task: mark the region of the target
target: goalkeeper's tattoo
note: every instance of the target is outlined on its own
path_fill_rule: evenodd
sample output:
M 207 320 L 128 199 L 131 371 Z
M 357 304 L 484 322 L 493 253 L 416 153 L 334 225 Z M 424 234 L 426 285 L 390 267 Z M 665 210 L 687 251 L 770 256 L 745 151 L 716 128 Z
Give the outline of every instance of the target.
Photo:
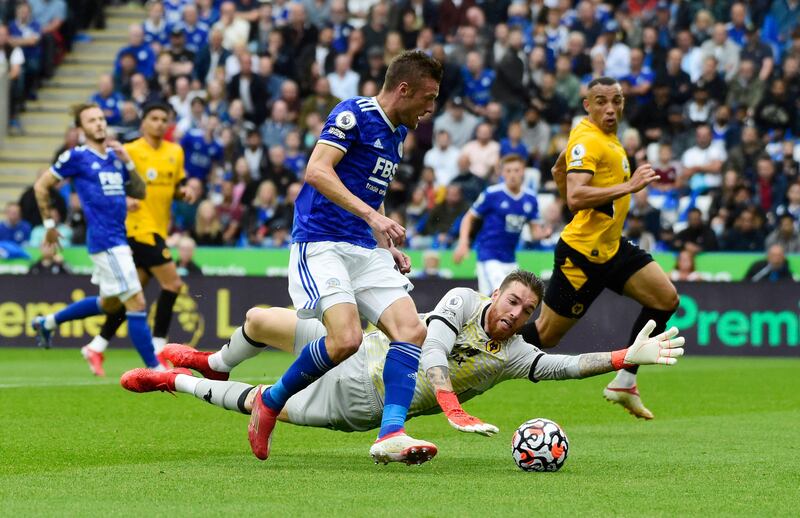
M 581 377 L 587 377 L 611 372 L 615 370 L 612 365 L 611 352 L 600 352 L 598 353 L 586 353 L 579 356 L 578 368 Z
M 452 385 L 449 374 L 449 369 L 444 366 L 435 366 L 430 368 L 426 372 L 426 376 L 433 387 L 435 391 L 441 390 L 452 391 Z

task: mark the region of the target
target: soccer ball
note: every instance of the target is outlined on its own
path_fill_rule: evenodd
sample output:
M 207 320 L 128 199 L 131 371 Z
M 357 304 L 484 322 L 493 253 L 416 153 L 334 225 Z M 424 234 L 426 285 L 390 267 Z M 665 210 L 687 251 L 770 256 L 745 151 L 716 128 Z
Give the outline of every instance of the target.
M 567 458 L 569 446 L 567 436 L 559 425 L 553 421 L 543 418 L 534 418 L 520 425 L 514 433 L 512 440 L 512 456 L 517 466 L 524 471 L 557 471 L 562 467 Z

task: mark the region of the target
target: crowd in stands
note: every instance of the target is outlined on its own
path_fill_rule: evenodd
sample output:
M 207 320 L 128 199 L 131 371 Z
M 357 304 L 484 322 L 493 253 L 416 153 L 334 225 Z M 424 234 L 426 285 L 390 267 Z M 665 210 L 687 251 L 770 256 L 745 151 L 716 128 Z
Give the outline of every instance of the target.
M 330 110 L 344 97 L 377 95 L 389 60 L 407 48 L 419 48 L 443 62 L 444 74 L 436 111 L 408 135 L 402 160 L 386 198 L 386 212 L 408 228 L 407 246 L 422 249 L 449 249 L 457 237 L 460 218 L 484 188 L 498 181 L 498 159 L 513 152 L 527 160 L 526 187 L 537 193 L 543 232 L 537 237 L 526 235 L 521 248 L 551 250 L 571 215 L 558 195 L 550 171 L 574 123 L 585 114 L 581 100 L 591 79 L 606 75 L 620 80 L 627 101 L 619 134 L 633 169 L 645 161 L 654 165 L 660 179 L 633 197 L 625 235 L 648 251 L 682 251 L 677 263 L 687 263 L 703 251 L 760 251 L 777 244 L 786 253 L 799 253 L 800 189 L 800 1 L 660 0 L 582 1 L 556 0 L 440 0 L 164 1 L 148 1 L 145 21 L 130 26 L 128 44 L 118 52 L 114 68 L 101 78 L 92 100 L 101 106 L 116 134 L 125 142 L 137 138 L 141 106 L 153 101 L 167 101 L 174 110 L 169 138 L 183 146 L 190 183 L 204 196 L 194 206 L 175 202 L 172 245 L 189 235 L 201 246 L 285 247 L 289 243 L 294 202 L 302 185 L 305 163 Z M 77 245 L 84 237 L 79 204 L 65 187 L 59 215 Z M 38 223 L 38 213 L 22 215 L 33 227 Z M 36 0 L 48 4 L 64 0 Z
M 78 32 L 92 27 L 100 29 L 105 28 L 104 0 L 0 0 L 0 67 L 7 70 L 9 82 L 9 130 L 20 134 L 23 130 L 19 120 L 19 113 L 24 110 L 26 101 L 37 99 L 37 91 L 43 81 L 52 78 L 56 69 L 77 38 L 87 39 Z

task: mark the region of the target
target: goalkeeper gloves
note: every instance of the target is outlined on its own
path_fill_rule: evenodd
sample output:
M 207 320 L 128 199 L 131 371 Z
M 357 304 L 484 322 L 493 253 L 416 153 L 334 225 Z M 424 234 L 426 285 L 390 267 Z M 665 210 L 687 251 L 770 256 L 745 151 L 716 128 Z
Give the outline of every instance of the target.
M 672 365 L 677 364 L 677 358 L 684 354 L 683 346 L 685 342 L 684 337 L 678 337 L 679 330 L 674 327 L 654 337 L 649 337 L 656 325 L 655 321 L 649 320 L 637 336 L 633 344 L 628 348 L 612 352 L 612 366 L 617 370 L 638 365 L 649 365 L 653 364 Z
M 437 390 L 436 395 L 437 400 L 451 426 L 462 432 L 477 433 L 486 436 L 490 436 L 499 432 L 498 428 L 466 413 L 461 406 L 456 395 L 453 391 L 441 390 Z

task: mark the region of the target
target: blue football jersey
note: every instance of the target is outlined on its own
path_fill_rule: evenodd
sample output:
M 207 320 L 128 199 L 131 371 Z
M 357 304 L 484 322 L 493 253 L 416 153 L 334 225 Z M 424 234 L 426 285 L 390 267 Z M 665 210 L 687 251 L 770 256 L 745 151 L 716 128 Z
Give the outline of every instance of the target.
M 112 150 L 108 149 L 105 155 L 100 154 L 87 146 L 78 146 L 61 154 L 50 170 L 58 179 L 71 179 L 75 190 L 78 194 L 87 223 L 87 246 L 89 253 L 94 254 L 121 245 L 127 245 L 125 221 L 127 212 L 125 186 L 130 180 L 129 172 Z
M 107 98 L 102 97 L 99 92 L 97 92 L 91 96 L 90 101 L 97 104 L 103 111 L 108 125 L 117 125 L 121 123 L 121 107 L 125 100 L 123 96 L 118 92 L 114 92 Z
M 207 44 L 208 36 L 211 28 L 205 23 L 199 20 L 194 26 L 190 26 L 181 21 L 170 27 L 168 33 L 177 28 L 184 33 L 185 41 L 185 48 L 190 51 L 196 54 Z
M 495 260 L 507 263 L 515 263 L 515 251 L 519 242 L 519 238 L 525 224 L 538 218 L 538 205 L 536 196 L 528 190 L 524 190 L 514 197 L 504 184 L 499 184 L 487 188 L 474 203 L 470 210 L 483 220 L 483 225 L 476 238 L 477 257 L 479 261 Z
M 186 172 L 186 176 L 190 178 L 198 178 L 204 182 L 211 170 L 211 167 L 214 161 L 221 161 L 223 157 L 223 146 L 221 142 L 214 138 L 210 144 L 205 141 L 205 131 L 196 127 L 188 130 L 184 136 L 180 139 L 180 144 L 184 151 L 185 159 L 184 168 Z
M 394 127 L 374 97 L 353 97 L 338 104 L 329 115 L 318 141 L 318 145 L 329 145 L 346 153 L 335 168 L 342 183 L 356 196 L 373 208 L 377 210 L 383 202 L 390 183 L 394 177 L 403 154 L 403 143 L 407 134 L 407 128 L 403 126 Z M 306 182 L 302 188 L 295 205 L 295 216 L 292 236 L 294 242 L 312 242 L 327 241 L 346 242 L 371 249 L 377 245 L 370 227 L 365 221 L 333 203 Z
M 462 69 L 462 83 L 463 95 L 472 101 L 475 105 L 484 106 L 488 104 L 491 100 L 491 89 L 495 79 L 495 72 L 491 69 L 487 68 L 482 71 L 476 79 L 469 71 L 465 65 Z

